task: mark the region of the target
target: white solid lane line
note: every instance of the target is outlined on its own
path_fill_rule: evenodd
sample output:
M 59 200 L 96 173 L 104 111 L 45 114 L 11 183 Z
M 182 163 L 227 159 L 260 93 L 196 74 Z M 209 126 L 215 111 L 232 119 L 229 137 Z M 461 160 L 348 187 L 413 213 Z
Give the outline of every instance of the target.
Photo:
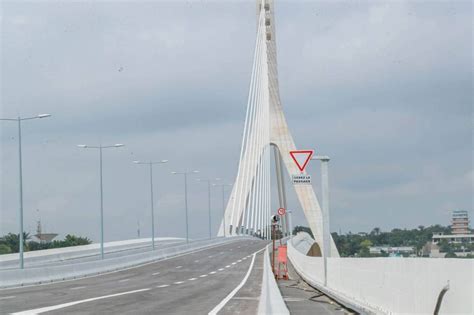
M 145 288 L 143 289 L 123 292 L 115 294 L 108 295 L 92 298 L 66 303 L 56 305 L 47 307 L 40 308 L 24 311 L 13 313 L 11 314 L 14 315 L 32 315 L 39 314 L 55 310 L 61 309 L 79 304 L 90 302 L 103 299 L 115 297 L 130 294 L 147 291 L 151 289 L 152 288 Z
M 8 296 L 4 297 L 0 297 L 0 300 L 3 300 L 15 298 L 17 296 Z
M 237 292 L 243 287 L 247 280 L 253 268 L 253 267 L 255 260 L 256 254 L 259 252 L 255 252 L 257 253 L 254 253 L 248 270 L 245 276 L 239 285 L 231 292 L 216 306 L 207 314 L 209 315 L 216 315 Z
M 71 290 L 77 290 L 82 289 L 87 287 L 84 286 L 78 286 L 80 287 L 75 287 L 69 289 Z
M 156 272 L 152 274 L 154 276 L 160 274 L 160 272 Z

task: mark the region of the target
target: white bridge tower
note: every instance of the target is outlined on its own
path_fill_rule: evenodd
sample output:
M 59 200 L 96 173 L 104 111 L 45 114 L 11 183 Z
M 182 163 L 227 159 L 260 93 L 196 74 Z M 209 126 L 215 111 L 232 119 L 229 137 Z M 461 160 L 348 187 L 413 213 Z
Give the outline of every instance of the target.
M 271 209 L 270 194 L 270 152 L 274 154 L 278 190 L 279 206 L 287 209 L 287 205 L 283 172 L 284 166 L 290 175 L 301 173 L 288 152 L 296 150 L 295 144 L 290 132 L 284 115 L 279 93 L 273 0 L 257 0 L 257 33 L 245 124 L 242 143 L 238 172 L 225 212 L 225 219 L 221 224 L 218 235 L 223 237 L 225 228 L 226 236 L 242 234 L 256 234 L 268 239 L 270 235 L 270 216 L 275 213 L 277 209 Z M 309 225 L 318 244 L 323 252 L 323 218 L 320 206 L 312 185 L 294 184 L 294 188 Z M 288 234 L 288 222 L 284 216 L 282 219 L 283 233 Z M 339 256 L 337 249 L 331 238 L 331 256 Z

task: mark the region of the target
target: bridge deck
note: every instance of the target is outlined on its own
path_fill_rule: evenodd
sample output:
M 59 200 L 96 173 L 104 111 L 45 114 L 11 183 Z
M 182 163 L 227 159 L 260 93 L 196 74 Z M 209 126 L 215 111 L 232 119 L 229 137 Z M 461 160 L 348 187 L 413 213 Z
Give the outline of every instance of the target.
M 248 271 L 252 260 L 252 254 L 265 247 L 266 242 L 259 240 L 245 240 L 222 245 L 139 267 L 94 277 L 45 285 L 0 290 L 0 313 L 4 314 L 22 311 L 35 310 L 31 313 L 40 313 L 38 309 L 49 307 L 48 314 L 117 314 L 157 314 L 203 314 L 209 312 L 240 284 Z M 246 286 L 242 287 L 243 293 L 254 282 L 250 276 Z M 256 296 L 260 296 L 260 288 L 252 289 Z M 254 267 L 262 265 L 257 255 Z M 261 284 L 261 276 L 257 276 L 257 284 Z M 255 305 L 246 303 L 247 307 L 255 308 Z M 228 303 L 232 304 L 232 298 Z

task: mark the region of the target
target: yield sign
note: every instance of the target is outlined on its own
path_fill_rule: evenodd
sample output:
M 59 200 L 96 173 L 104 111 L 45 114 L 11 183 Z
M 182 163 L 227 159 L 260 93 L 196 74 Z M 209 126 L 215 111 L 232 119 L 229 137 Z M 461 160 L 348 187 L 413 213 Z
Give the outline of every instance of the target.
M 291 151 L 289 152 L 294 161 L 301 172 L 304 172 L 304 170 L 306 166 L 311 158 L 314 152 L 313 150 L 294 150 L 296 151 Z

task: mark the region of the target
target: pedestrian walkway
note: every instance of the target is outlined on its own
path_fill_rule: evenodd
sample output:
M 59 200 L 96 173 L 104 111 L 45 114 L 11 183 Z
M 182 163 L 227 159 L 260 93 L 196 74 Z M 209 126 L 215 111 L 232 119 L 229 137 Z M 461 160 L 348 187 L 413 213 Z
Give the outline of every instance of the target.
M 292 315 L 307 314 L 332 314 L 336 314 L 340 315 L 345 314 L 357 314 L 357 313 L 344 307 L 317 290 L 310 286 L 305 282 L 304 282 L 294 269 L 289 260 L 288 263 L 288 268 L 289 280 L 279 280 L 278 285 L 287 306 Z

